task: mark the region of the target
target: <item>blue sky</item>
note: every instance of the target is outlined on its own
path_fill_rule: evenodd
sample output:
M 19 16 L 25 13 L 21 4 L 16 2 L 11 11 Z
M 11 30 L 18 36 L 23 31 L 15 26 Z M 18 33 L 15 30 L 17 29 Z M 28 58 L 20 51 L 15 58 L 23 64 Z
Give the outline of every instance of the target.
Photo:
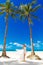
M 7 43 L 6 48 L 6 50 L 12 50 L 12 51 L 17 49 L 21 49 L 22 48 L 22 44 L 26 44 L 27 48 L 27 50 L 31 50 L 30 37 L 29 29 L 28 22 L 27 20 L 24 20 L 24 22 L 19 19 L 15 19 L 15 20 L 10 17 L 9 17 L 8 21 L 9 19 L 8 24 L 8 31 L 7 40 L 6 45 Z M 38 16 L 40 20 L 41 21 L 37 21 L 36 19 L 33 19 L 32 31 L 33 39 L 34 46 L 34 50 L 38 50 L 43 51 L 43 10 L 41 7 L 39 10 L 38 8 L 38 12 L 37 10 L 34 14 Z M 5 27 L 5 23 L 4 14 L 0 16 L 0 50 L 2 50 L 4 41 L 4 35 Z M 18 0 L 20 1 L 16 0 L 11 0 L 11 2 L 12 2 L 17 6 L 19 6 L 21 3 L 26 4 L 32 1 L 33 0 Z M 43 7 L 43 0 L 38 0 L 37 3 L 37 4 L 41 4 Z M 5 3 L 6 0 L 0 0 L 0 3 Z

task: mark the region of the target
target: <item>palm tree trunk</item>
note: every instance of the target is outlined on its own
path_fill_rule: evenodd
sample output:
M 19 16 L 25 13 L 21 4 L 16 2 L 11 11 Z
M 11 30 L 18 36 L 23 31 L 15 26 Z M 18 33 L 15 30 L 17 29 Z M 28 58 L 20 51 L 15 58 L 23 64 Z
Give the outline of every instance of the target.
M 6 26 L 5 30 L 4 41 L 3 49 L 2 54 L 3 57 L 8 57 L 6 54 L 6 40 L 8 29 L 8 14 L 7 12 L 6 19 Z
M 28 15 L 28 20 L 30 32 L 30 37 L 31 49 L 31 55 L 27 56 L 28 59 L 29 57 L 32 61 L 33 59 L 36 60 L 41 60 L 41 58 L 35 54 L 34 49 L 34 47 L 32 37 L 32 32 L 31 21 L 30 17 Z
M 34 47 L 32 37 L 32 29 L 30 21 L 30 18 L 28 16 L 28 20 L 30 32 L 30 39 L 31 47 L 32 55 L 35 54 L 34 51 Z
M 30 29 L 30 38 L 31 46 L 32 56 L 34 53 L 34 49 L 32 37 L 32 29 L 29 23 Z

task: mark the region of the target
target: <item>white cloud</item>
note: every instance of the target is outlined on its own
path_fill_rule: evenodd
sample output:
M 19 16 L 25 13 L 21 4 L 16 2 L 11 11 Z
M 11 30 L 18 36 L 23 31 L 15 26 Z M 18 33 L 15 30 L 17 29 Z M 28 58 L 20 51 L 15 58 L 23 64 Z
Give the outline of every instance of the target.
M 35 44 L 34 42 L 34 47 L 39 48 L 40 48 L 41 43 L 40 45 L 41 41 L 38 40 Z
M 31 46 L 26 44 L 26 46 L 27 48 L 31 48 Z
M 15 43 L 13 44 L 19 47 L 22 47 L 23 45 L 18 43 Z
M 12 48 L 12 45 L 6 45 L 6 49 L 8 49 Z M 1 43 L 0 45 L 0 49 L 3 49 L 3 45 Z
M 11 41 L 9 44 L 13 44 Z
M 12 45 L 6 45 L 6 49 L 11 49 L 12 47 Z
M 34 47 L 39 48 L 40 48 L 40 44 L 38 43 L 34 43 Z
M 37 43 L 40 43 L 42 41 L 37 41 Z
M 23 44 L 22 44 L 15 42 L 14 43 L 10 42 L 9 44 L 11 44 L 12 46 L 12 44 L 17 46 L 18 47 L 23 47 Z M 32 46 L 25 44 L 27 48 L 32 48 L 30 47 Z M 9 48 L 9 47 L 8 46 L 8 48 Z
M 13 44 L 19 47 L 23 47 L 23 44 L 15 43 Z M 31 48 L 31 46 L 26 44 L 25 44 L 27 48 Z
M 40 44 L 37 43 L 36 46 L 38 49 L 40 46 Z

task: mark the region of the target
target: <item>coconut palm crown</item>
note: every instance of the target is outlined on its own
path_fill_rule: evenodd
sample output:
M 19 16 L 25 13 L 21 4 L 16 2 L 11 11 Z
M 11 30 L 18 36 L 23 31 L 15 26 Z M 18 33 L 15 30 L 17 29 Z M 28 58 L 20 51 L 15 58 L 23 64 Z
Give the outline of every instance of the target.
M 5 14 L 5 18 L 6 22 L 5 21 L 6 25 L 4 37 L 4 42 L 2 54 L 1 57 L 3 56 L 4 57 L 10 58 L 6 55 L 6 40 L 8 29 L 8 19 L 10 15 L 13 19 L 16 15 L 16 11 L 15 13 L 16 9 L 16 5 L 15 7 L 12 1 L 11 3 L 10 0 L 5 0 L 7 1 L 3 4 L 0 4 L 0 15 Z

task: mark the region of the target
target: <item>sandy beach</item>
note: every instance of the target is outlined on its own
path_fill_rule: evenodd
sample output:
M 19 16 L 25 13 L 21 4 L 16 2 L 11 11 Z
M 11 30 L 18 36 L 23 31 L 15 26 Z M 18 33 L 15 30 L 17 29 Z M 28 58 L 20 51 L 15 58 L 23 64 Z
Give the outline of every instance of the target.
M 21 54 L 16 51 L 7 51 L 7 55 L 11 58 L 7 59 L 9 58 L 2 58 L 4 57 L 0 58 L 0 65 L 10 65 L 8 64 L 13 65 L 43 65 L 43 53 L 42 51 L 37 51 L 35 52 L 42 60 L 31 60 L 27 59 L 27 56 L 30 55 L 31 52 L 30 51 L 26 53 L 26 62 L 20 62 L 23 60 L 22 56 L 24 55 L 19 55 Z M 0 50 L 0 56 L 2 52 Z M 22 52 L 21 51 L 21 53 L 22 53 Z

